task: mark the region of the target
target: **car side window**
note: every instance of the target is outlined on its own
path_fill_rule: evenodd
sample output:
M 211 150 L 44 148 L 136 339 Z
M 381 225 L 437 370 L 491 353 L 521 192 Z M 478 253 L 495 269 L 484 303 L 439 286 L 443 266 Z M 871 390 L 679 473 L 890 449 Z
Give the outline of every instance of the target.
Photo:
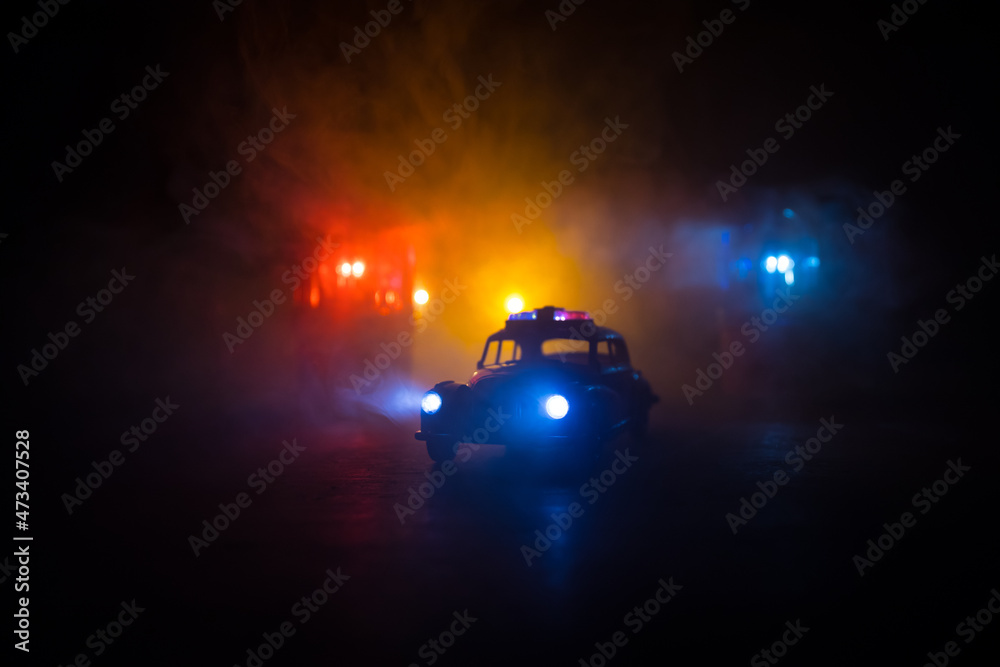
M 629 365 L 629 357 L 627 349 L 623 340 L 617 340 L 612 342 L 614 363 L 622 365 Z
M 521 358 L 521 346 L 514 340 L 507 339 L 502 341 L 499 350 L 498 363 L 502 364 L 508 362 L 519 361 Z
M 492 341 L 487 344 L 482 361 L 482 364 L 486 366 L 495 365 L 499 349 L 499 343 L 496 341 Z
M 603 366 L 614 364 L 614 355 L 613 344 L 609 341 L 603 340 L 597 342 L 596 347 L 597 362 Z

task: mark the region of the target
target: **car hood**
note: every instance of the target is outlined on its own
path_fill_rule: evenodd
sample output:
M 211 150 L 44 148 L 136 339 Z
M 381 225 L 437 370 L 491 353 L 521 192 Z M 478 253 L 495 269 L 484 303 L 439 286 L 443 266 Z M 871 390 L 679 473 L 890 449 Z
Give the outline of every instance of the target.
M 592 380 L 598 377 L 599 373 L 596 369 L 580 364 L 569 364 L 557 362 L 541 362 L 530 364 L 514 364 L 484 368 L 476 371 L 468 383 L 470 387 L 475 388 L 482 383 L 491 385 L 519 383 L 532 384 L 554 384 L 573 383 Z

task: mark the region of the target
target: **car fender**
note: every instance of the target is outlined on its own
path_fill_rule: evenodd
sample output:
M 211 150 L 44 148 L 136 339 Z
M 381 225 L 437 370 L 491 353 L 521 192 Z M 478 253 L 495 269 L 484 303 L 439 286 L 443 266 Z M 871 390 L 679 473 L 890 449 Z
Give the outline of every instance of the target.
M 622 418 L 622 398 L 616 391 L 606 385 L 598 384 L 591 384 L 583 387 L 584 402 L 587 410 L 587 418 L 591 423 L 594 430 L 603 436 Z
M 459 430 L 465 427 L 472 404 L 472 392 L 469 386 L 449 380 L 435 384 L 432 389 L 440 395 L 442 400 L 442 408 L 439 414 L 434 416 L 422 414 L 423 423 L 430 425 L 434 424 L 439 428 L 444 428 L 450 431 Z

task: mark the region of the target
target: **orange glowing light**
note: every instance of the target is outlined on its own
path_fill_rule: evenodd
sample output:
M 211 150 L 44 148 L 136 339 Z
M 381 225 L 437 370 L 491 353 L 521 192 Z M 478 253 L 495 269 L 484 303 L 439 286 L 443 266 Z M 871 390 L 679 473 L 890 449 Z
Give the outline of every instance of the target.
M 350 275 L 352 266 L 349 262 L 344 262 L 340 267 L 341 274 L 346 277 Z
M 309 300 L 311 307 L 315 308 L 318 307 L 320 300 L 320 295 L 319 284 L 313 283 L 310 290 Z
M 387 304 L 391 304 L 395 303 L 396 299 L 396 293 L 390 290 L 386 292 L 385 296 L 385 300 Z
M 505 302 L 506 310 L 510 313 L 516 313 L 522 311 L 524 307 L 524 299 L 518 294 L 513 294 L 508 296 Z
M 429 295 L 427 291 L 423 289 L 419 289 L 415 291 L 413 298 L 416 303 L 420 305 L 426 304 L 429 299 Z
M 364 274 L 365 268 L 364 262 L 360 261 L 355 261 L 351 267 L 351 273 L 356 277 L 360 277 Z

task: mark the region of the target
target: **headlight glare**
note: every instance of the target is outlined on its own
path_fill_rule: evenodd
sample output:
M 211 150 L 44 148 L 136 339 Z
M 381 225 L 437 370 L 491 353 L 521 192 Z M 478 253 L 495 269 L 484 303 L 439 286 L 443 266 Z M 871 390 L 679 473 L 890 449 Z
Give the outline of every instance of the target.
M 424 413 L 429 414 L 434 414 L 439 410 L 442 404 L 441 396 L 436 391 L 428 391 L 423 397 L 421 401 L 421 408 Z
M 546 414 L 553 419 L 561 419 L 565 417 L 569 409 L 569 405 L 567 399 L 561 395 L 556 394 L 548 397 L 545 401 L 544 405 Z

